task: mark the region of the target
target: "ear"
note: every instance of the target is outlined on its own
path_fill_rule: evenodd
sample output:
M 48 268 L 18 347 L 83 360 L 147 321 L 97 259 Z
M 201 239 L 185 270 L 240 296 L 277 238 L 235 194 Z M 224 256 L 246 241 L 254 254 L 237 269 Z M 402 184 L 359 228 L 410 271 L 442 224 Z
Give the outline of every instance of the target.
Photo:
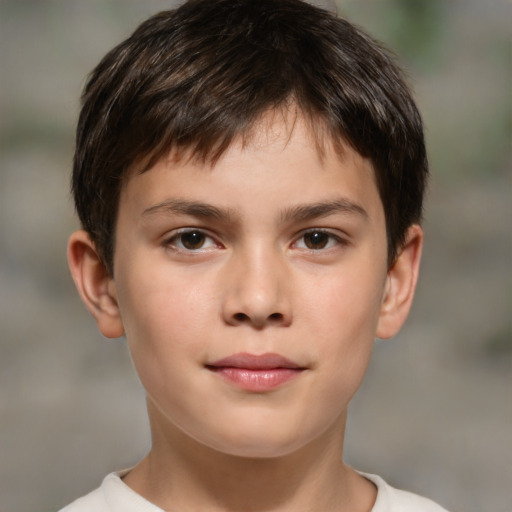
M 115 283 L 99 255 L 95 245 L 86 231 L 81 230 L 73 233 L 69 239 L 67 252 L 68 262 L 72 276 L 80 296 L 85 305 L 96 321 L 100 331 L 105 337 L 112 338 L 120 337 L 125 333 L 118 306 Z
M 377 330 L 377 338 L 388 339 L 396 335 L 404 323 L 409 313 L 412 303 L 418 277 L 423 241 L 423 231 L 419 225 L 414 224 L 408 229 L 405 242 L 395 262 L 388 272 Z

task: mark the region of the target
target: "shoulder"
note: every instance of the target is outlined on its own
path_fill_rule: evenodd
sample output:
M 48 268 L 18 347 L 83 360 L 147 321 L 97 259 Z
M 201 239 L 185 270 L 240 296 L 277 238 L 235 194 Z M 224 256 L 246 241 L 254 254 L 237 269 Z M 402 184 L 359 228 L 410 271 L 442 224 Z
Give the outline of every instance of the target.
M 59 511 L 60 512 L 89 512 L 93 511 L 98 512 L 111 512 L 105 500 L 103 491 L 101 487 L 92 492 L 76 500 Z
M 432 501 L 424 497 L 402 490 L 394 488 L 388 484 L 380 477 L 376 475 L 366 474 L 361 474 L 375 484 L 378 489 L 377 499 L 371 512 L 447 512 L 444 508 Z
M 131 489 L 123 482 L 121 478 L 125 472 L 107 474 L 99 488 L 73 502 L 58 512 L 164 512 L 159 508 L 152 504 Z

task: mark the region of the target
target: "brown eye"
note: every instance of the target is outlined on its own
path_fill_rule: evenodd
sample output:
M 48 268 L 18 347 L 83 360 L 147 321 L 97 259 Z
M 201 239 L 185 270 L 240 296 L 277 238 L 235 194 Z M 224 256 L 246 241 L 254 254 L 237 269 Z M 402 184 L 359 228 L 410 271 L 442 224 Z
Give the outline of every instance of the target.
M 206 232 L 200 229 L 190 228 L 185 228 L 181 230 L 177 230 L 177 232 L 167 240 L 164 241 L 164 247 L 171 248 L 177 250 L 179 253 L 184 254 L 203 253 L 203 252 L 221 248 L 218 242 Z
M 189 231 L 183 233 L 179 236 L 179 240 L 184 248 L 191 250 L 196 250 L 202 248 L 205 242 L 206 238 L 205 234 L 199 231 Z
M 325 248 L 328 244 L 331 238 L 329 234 L 325 232 L 319 231 L 312 231 L 303 235 L 304 243 L 307 248 L 313 250 L 317 250 Z

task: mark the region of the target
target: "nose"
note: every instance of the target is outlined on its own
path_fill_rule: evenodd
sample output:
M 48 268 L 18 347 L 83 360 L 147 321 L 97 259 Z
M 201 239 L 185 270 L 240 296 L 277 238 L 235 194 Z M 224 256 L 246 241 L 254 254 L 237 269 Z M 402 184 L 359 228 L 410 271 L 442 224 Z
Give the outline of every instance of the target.
M 257 329 L 261 329 L 271 326 L 289 326 L 292 321 L 291 292 L 291 279 L 283 258 L 275 249 L 254 248 L 241 254 L 233 255 L 226 269 L 227 276 L 222 308 L 224 320 L 230 325 L 247 325 Z

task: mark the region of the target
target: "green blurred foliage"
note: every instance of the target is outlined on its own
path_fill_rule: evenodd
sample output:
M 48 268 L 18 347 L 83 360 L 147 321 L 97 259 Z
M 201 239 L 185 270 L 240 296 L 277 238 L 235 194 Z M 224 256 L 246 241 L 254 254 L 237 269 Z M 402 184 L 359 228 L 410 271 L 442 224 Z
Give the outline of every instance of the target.
M 457 187 L 468 180 L 501 180 L 510 172 L 511 156 L 510 150 L 512 110 L 511 105 L 511 45 L 509 31 L 499 8 L 499 2 L 492 0 L 488 10 L 477 9 L 474 2 L 469 6 L 438 0 L 337 0 L 338 11 L 363 27 L 395 52 L 408 75 L 424 118 L 432 172 L 435 178 L 445 185 Z
M 358 22 L 373 35 L 384 42 L 399 55 L 401 59 L 409 63 L 414 63 L 414 67 L 420 69 L 426 69 L 435 64 L 443 34 L 446 28 L 446 4 L 439 0 L 377 0 L 361 2 L 353 0 L 338 0 L 337 3 L 340 14 Z
M 386 22 L 391 44 L 407 60 L 418 59 L 422 66 L 431 65 L 436 55 L 436 51 L 439 47 L 437 43 L 440 38 L 445 27 L 443 22 L 445 18 L 444 11 L 445 4 L 437 0 L 390 0 L 388 10 L 389 16 L 384 18 Z

